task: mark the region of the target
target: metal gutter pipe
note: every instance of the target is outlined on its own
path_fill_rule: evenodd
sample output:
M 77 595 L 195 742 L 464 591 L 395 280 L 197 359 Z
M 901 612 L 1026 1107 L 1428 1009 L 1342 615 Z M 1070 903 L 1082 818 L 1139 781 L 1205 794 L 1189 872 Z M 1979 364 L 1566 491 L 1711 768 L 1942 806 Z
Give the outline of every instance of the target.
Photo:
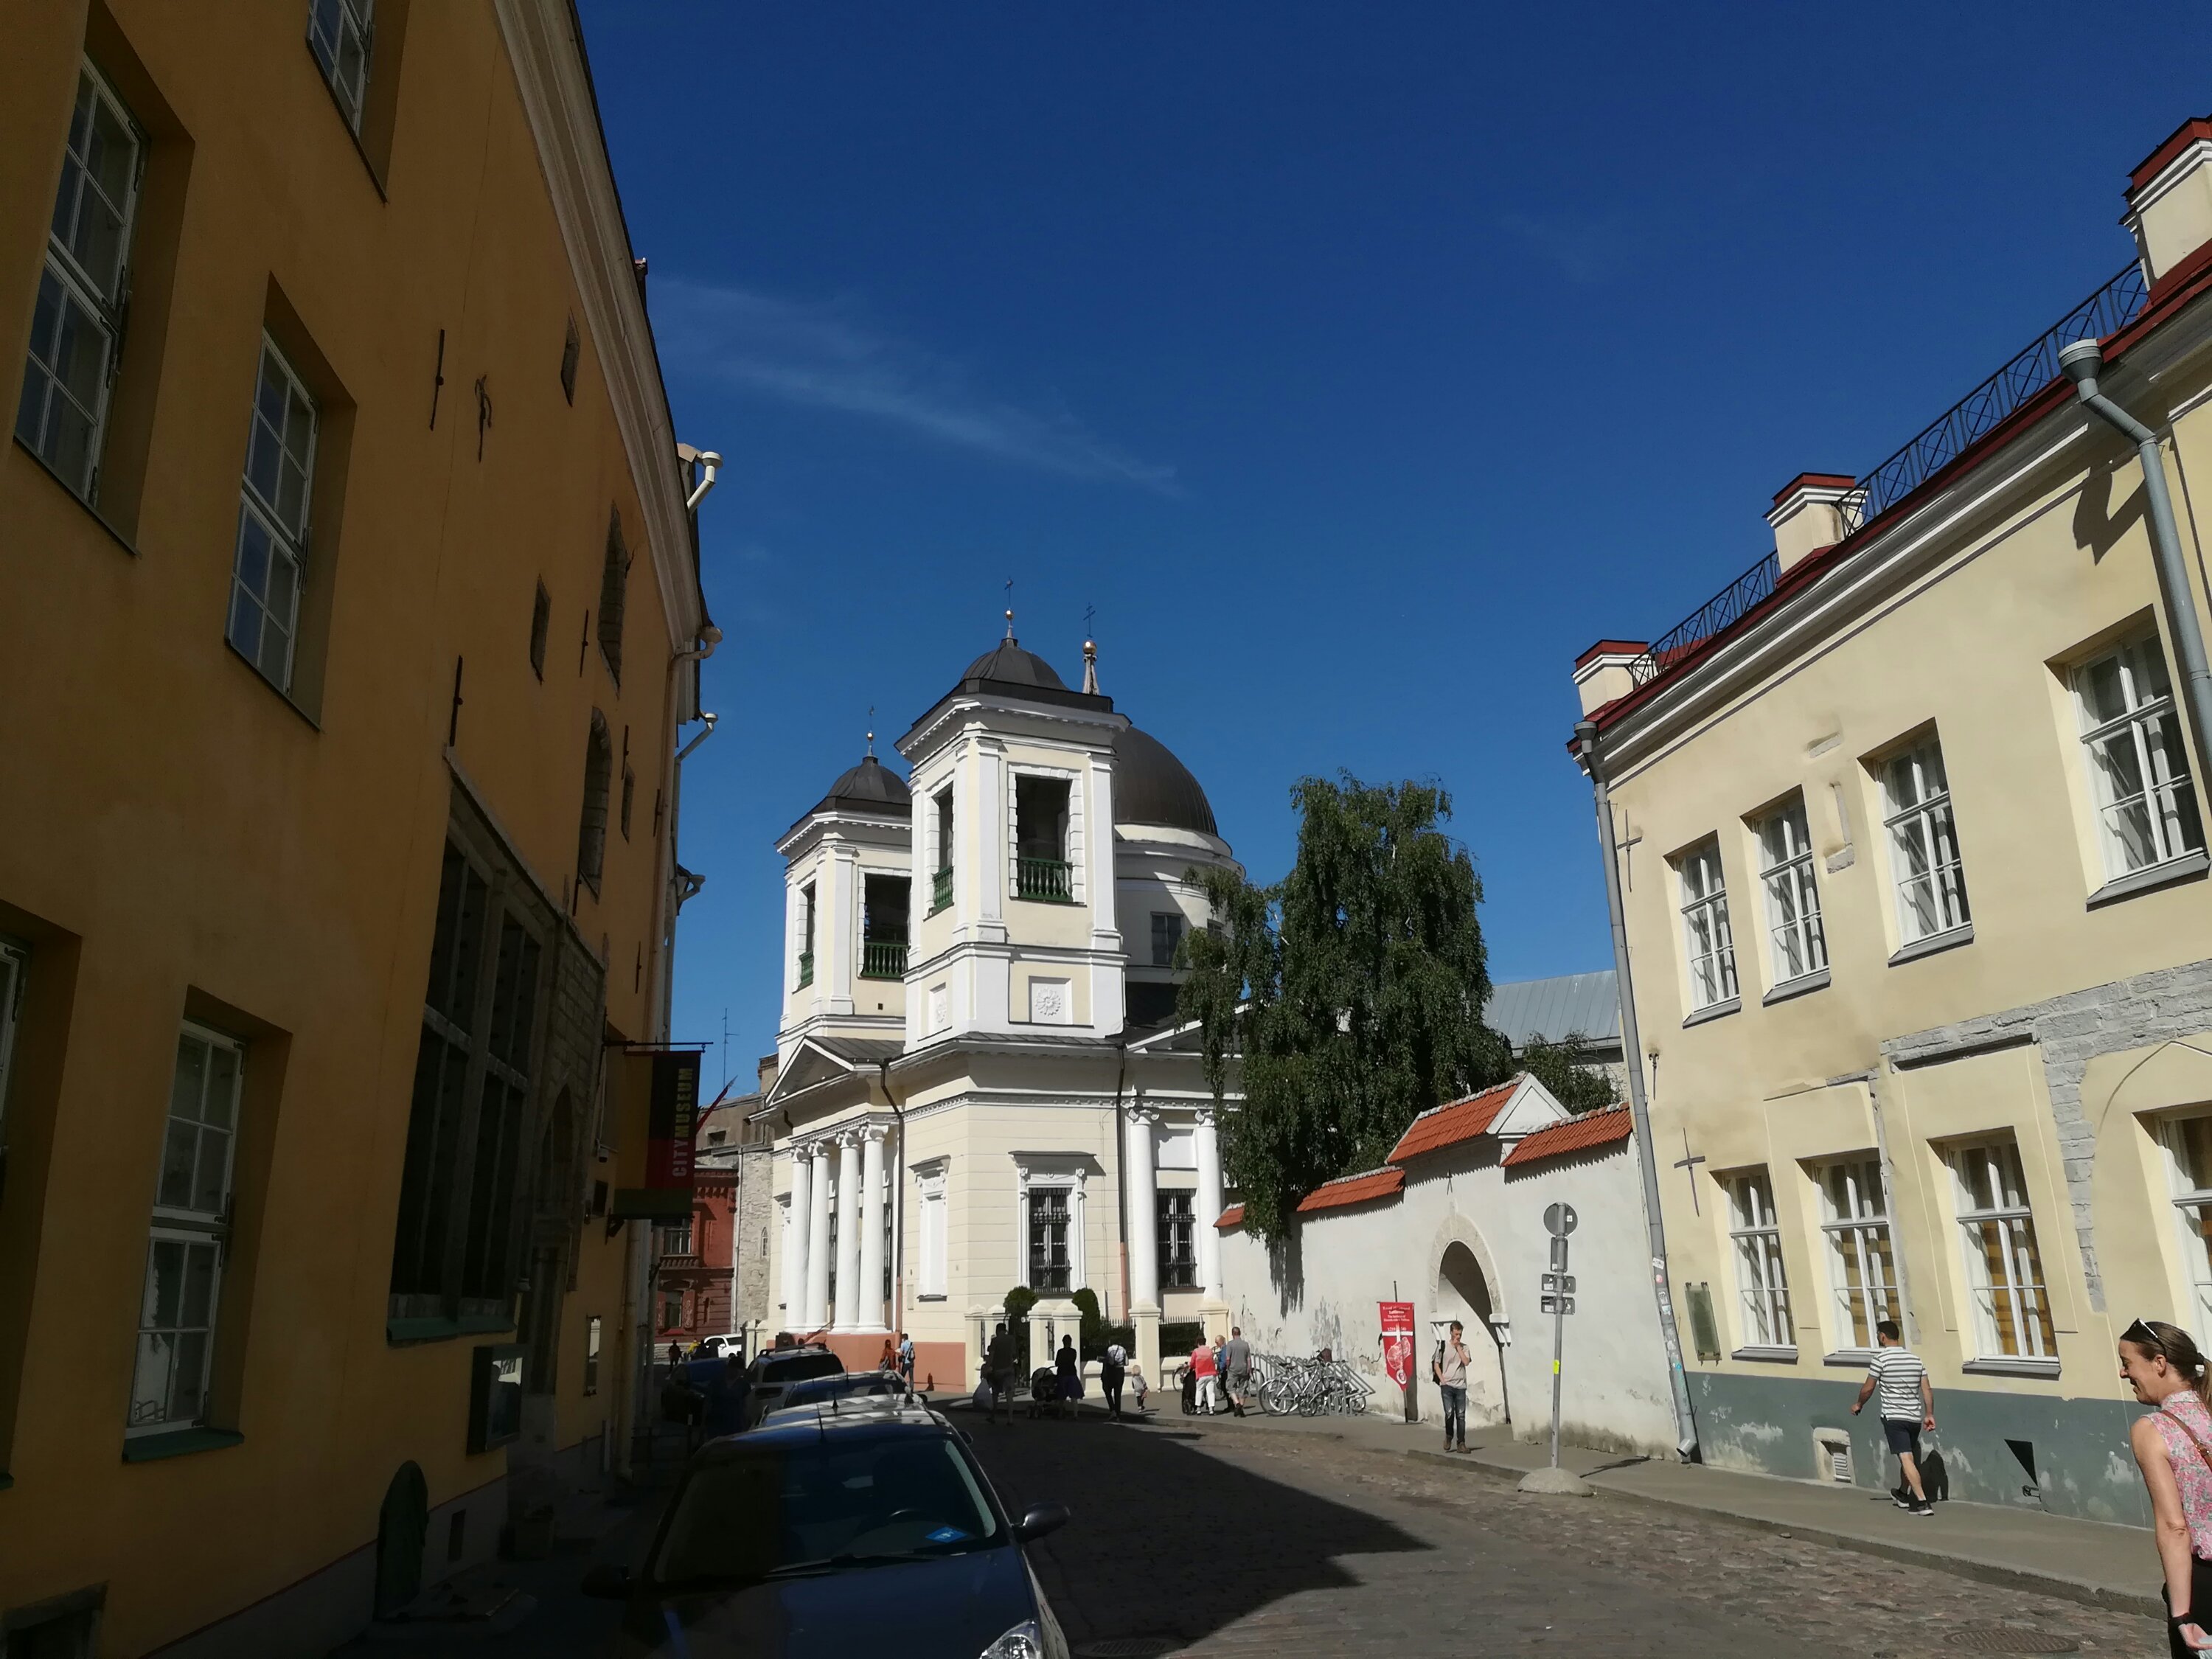
M 1575 728 L 1579 757 L 1592 782 L 1607 897 L 1631 1108 L 1648 1233 L 1650 1270 L 1678 1432 L 1677 1450 L 1685 1462 L 1698 1461 L 1699 1442 L 1687 1388 L 1678 1328 L 1669 1288 L 1665 1237 L 1644 1082 L 1623 904 L 1620 888 L 1614 823 L 1608 788 L 1598 757 L 1596 723 L 1584 719 Z
M 2104 365 L 2101 344 L 2095 339 L 2081 339 L 2064 347 L 2059 354 L 2060 368 L 2075 386 L 2081 404 L 2136 445 L 2145 489 L 2155 564 L 2170 633 L 2178 658 L 2200 790 L 2212 787 L 2212 680 L 2165 471 L 2160 438 L 2100 391 L 2099 374 Z
M 717 452 L 703 451 L 696 454 L 696 463 L 702 470 L 702 474 L 685 501 L 686 512 L 695 512 L 705 497 L 714 487 L 723 459 Z

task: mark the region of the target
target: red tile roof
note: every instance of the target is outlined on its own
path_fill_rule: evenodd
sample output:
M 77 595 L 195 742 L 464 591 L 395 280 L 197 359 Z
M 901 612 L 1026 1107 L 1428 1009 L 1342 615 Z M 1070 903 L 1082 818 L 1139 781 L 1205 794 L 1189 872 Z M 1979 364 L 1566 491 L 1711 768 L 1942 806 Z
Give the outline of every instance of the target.
M 1488 1132 L 1522 1079 L 1517 1077 L 1476 1095 L 1425 1111 L 1414 1120 L 1389 1153 L 1387 1163 L 1400 1165 L 1411 1157 L 1443 1149 Z
M 1573 1116 L 1536 1131 L 1521 1139 L 1502 1160 L 1504 1167 L 1521 1166 L 1627 1139 L 1632 1131 L 1631 1114 L 1625 1105 Z
M 1242 1202 L 1229 1206 L 1214 1224 L 1219 1230 L 1227 1230 L 1243 1225 L 1245 1207 Z
M 1333 1180 L 1311 1192 L 1297 1206 L 1298 1213 L 1306 1213 L 1334 1207 L 1346 1206 L 1395 1195 L 1402 1189 L 1406 1175 L 1401 1169 L 1388 1167 Z

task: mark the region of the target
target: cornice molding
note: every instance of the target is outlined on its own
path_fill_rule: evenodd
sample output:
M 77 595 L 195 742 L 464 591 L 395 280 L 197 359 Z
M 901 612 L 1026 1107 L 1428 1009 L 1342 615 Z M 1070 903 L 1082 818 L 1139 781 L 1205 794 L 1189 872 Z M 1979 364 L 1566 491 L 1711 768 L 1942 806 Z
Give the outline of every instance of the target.
M 675 435 L 646 307 L 637 287 L 631 247 L 571 7 L 565 0 L 494 0 L 494 6 L 537 149 L 574 282 L 641 502 L 671 651 L 688 648 L 705 625 L 704 611 L 690 560 L 691 531 L 678 477 Z

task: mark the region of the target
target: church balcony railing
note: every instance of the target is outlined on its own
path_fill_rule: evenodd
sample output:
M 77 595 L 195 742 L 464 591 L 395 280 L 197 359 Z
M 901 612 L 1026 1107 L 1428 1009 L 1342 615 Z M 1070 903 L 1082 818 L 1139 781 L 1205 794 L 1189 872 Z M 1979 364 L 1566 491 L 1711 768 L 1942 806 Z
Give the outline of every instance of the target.
M 908 945 L 906 940 L 866 940 L 863 944 L 861 977 L 866 979 L 898 980 L 902 978 L 906 969 Z
M 953 900 L 953 871 L 949 866 L 935 872 L 933 875 L 932 915 L 951 907 Z
M 799 960 L 799 972 L 798 985 L 802 988 L 812 984 L 814 975 L 814 956 L 811 951 L 800 953 Z
M 1022 899 L 1066 903 L 1073 902 L 1071 865 L 1066 860 L 1022 856 L 1018 859 L 1016 896 Z

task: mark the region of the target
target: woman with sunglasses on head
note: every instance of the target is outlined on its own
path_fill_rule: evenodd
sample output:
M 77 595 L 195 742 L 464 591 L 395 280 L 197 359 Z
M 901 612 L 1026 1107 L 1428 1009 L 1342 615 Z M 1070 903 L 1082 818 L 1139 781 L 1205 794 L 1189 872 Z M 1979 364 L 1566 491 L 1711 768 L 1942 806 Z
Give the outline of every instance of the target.
M 2130 1443 L 2151 1500 L 2154 1534 L 2164 1571 L 2171 1655 L 2186 1656 L 2212 1648 L 2212 1413 L 2205 1401 L 2212 1382 L 2204 1357 L 2188 1332 L 2171 1323 L 2136 1320 L 2122 1334 L 2118 1344 L 2122 1378 L 2140 1402 L 2156 1407 L 2131 1425 Z

